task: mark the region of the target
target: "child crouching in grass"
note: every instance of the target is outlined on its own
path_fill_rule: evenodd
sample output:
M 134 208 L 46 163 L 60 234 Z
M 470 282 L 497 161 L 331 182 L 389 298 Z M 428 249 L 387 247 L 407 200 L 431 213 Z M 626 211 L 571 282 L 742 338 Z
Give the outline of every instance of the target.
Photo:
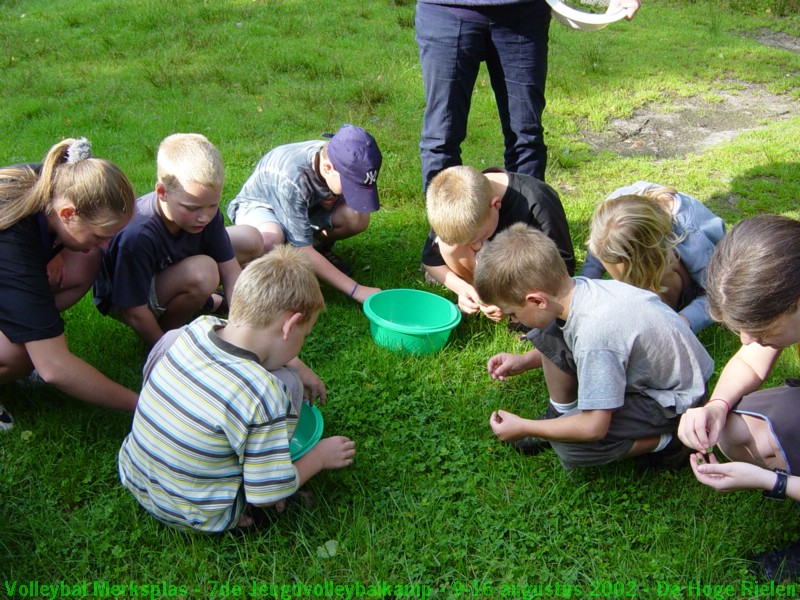
M 705 400 L 705 385 L 713 370 L 713 361 L 683 320 L 654 294 L 620 282 L 570 277 L 553 241 L 542 233 L 517 223 L 498 235 L 479 252 L 475 276 L 476 288 L 481 297 L 537 331 L 534 342 L 543 355 L 543 370 L 553 411 L 545 420 L 529 419 L 499 409 L 489 417 L 494 434 L 526 453 L 543 448 L 543 441 L 551 444 L 565 468 L 606 464 L 626 458 L 648 455 L 643 466 L 675 468 L 689 464 L 689 453 L 676 436 L 680 414 Z M 507 361 L 513 361 L 516 355 L 498 355 L 488 363 L 490 375 Z
M 232 240 L 236 241 L 242 263 L 261 255 L 260 236 L 254 228 L 234 226 L 226 229 L 219 206 L 224 180 L 224 170 L 220 152 L 204 135 L 179 133 L 164 138 L 158 149 L 156 190 L 136 200 L 136 215 L 125 228 L 112 239 L 104 255 L 102 267 L 94 287 L 95 304 L 100 312 L 128 323 L 150 348 L 168 331 L 185 325 L 201 310 L 214 313 L 223 311 L 222 297 L 215 292 L 221 283 L 226 296 L 231 294 L 241 270 Z
M 565 212 L 557 192 L 545 183 L 528 175 L 510 172 L 494 167 L 479 171 L 471 166 L 458 165 L 443 170 L 431 181 L 426 194 L 426 209 L 431 228 L 423 249 L 422 264 L 428 276 L 441 283 L 457 295 L 459 309 L 466 314 L 476 314 L 480 311 L 492 320 L 498 321 L 504 316 L 498 308 L 482 301 L 474 287 L 475 257 L 484 242 L 515 223 L 523 223 L 543 232 L 554 240 L 571 275 L 575 270 L 574 251 Z
M 293 464 L 288 445 L 297 424 L 302 395 L 291 400 L 283 383 L 271 372 L 293 363 L 325 303 L 312 267 L 299 249 L 282 245 L 244 268 L 231 299 L 228 322 L 213 316 L 203 316 L 190 323 L 155 364 L 149 364 L 132 427 L 119 453 L 119 472 L 122 483 L 148 512 L 163 523 L 184 529 L 215 532 L 252 525 L 246 506 L 271 506 L 294 494 L 306 481 L 321 470 L 342 468 L 352 464 L 356 443 L 343 436 L 326 437 Z
M 713 323 L 705 290 L 708 264 L 716 245 L 725 233 L 724 221 L 696 199 L 675 189 L 644 181 L 639 181 L 629 186 L 617 189 L 595 210 L 592 222 L 588 257 L 580 273 L 585 277 L 600 278 L 606 270 L 615 279 L 658 294 L 663 301 L 679 313 L 696 333 Z

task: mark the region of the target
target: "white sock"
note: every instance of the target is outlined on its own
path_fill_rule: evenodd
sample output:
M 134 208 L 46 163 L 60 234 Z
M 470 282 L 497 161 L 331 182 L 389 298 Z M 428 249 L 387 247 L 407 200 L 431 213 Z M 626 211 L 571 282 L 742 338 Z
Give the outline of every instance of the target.
M 555 402 L 551 397 L 549 400 L 550 403 L 557 412 L 561 414 L 564 414 L 577 407 L 577 400 L 570 403 L 563 403 L 565 404 Z
M 673 434 L 667 433 L 660 435 L 659 441 L 656 447 L 650 453 L 655 453 L 663 450 L 670 442 L 673 438 Z

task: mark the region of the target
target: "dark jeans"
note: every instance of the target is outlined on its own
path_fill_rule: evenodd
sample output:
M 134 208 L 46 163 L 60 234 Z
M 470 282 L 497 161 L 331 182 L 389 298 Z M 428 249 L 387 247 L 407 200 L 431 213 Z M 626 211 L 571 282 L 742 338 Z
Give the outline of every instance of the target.
M 504 165 L 507 170 L 531 175 L 544 181 L 547 156 L 541 119 L 544 110 L 550 9 L 544 0 L 534 0 L 526 3 L 486 7 L 457 8 L 418 2 L 416 10 L 416 36 L 422 69 L 426 102 L 420 147 L 424 188 L 439 171 L 451 166 L 461 164 L 461 144 L 466 137 L 471 98 L 481 62 L 486 62 L 498 109 L 505 144 Z

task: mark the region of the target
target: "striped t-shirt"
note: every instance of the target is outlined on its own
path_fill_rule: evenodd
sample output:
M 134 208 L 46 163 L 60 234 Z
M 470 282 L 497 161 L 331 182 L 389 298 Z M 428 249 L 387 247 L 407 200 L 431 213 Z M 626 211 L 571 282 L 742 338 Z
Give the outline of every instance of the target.
M 297 422 L 283 384 L 259 364 L 256 354 L 226 343 L 214 331 L 226 323 L 216 317 L 204 316 L 191 323 L 155 365 L 141 392 L 131 431 L 124 441 L 119 454 L 119 473 L 123 484 L 146 510 L 165 523 L 179 527 L 212 532 L 227 530 L 235 526 L 246 502 L 257 505 L 273 503 L 294 493 L 298 487 L 298 477 L 289 455 L 289 440 Z

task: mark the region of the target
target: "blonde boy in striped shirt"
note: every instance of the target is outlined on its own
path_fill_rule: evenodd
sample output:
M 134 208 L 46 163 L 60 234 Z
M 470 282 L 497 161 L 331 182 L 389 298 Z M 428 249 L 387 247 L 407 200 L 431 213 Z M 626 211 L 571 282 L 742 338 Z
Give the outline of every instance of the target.
M 214 533 L 253 524 L 246 507 L 275 505 L 296 492 L 310 478 L 323 469 L 337 469 L 352 465 L 356 443 L 343 436 L 323 438 L 313 449 L 293 463 L 289 453 L 289 441 L 296 425 L 305 387 L 307 395 L 325 400 L 325 387 L 319 379 L 297 356 L 325 303 L 310 262 L 295 247 L 281 246 L 247 266 L 240 277 L 230 302 L 229 320 L 204 315 L 154 348 L 145 368 L 145 379 L 130 434 L 126 437 L 119 454 L 119 472 L 122 483 L 156 519 L 175 527 Z

